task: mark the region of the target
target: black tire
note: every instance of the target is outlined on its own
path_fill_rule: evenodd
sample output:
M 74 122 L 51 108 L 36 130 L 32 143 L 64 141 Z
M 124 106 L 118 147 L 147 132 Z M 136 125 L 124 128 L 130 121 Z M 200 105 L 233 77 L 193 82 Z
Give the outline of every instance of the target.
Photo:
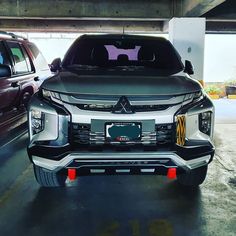
M 186 186 L 197 186 L 203 183 L 206 177 L 207 173 L 208 166 L 206 165 L 190 171 L 190 172 L 178 175 L 177 178 L 177 180 L 181 185 Z
M 27 92 L 23 94 L 22 99 L 22 103 L 26 109 L 28 106 L 28 104 L 32 95 L 31 93 Z
M 34 165 L 34 171 L 35 177 L 37 181 L 41 186 L 46 187 L 60 187 L 65 186 L 65 183 L 67 176 L 61 173 L 47 170 L 43 168 L 36 165 Z
M 18 103 L 17 108 L 19 111 L 23 111 L 27 110 L 28 104 L 32 95 L 30 92 L 24 92 L 21 96 L 19 100 L 19 105 Z

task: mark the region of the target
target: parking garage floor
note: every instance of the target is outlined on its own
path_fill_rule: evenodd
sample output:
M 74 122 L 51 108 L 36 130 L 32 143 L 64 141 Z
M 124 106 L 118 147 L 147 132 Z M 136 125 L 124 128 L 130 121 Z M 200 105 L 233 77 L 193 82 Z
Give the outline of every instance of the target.
M 171 181 L 162 176 L 95 176 L 81 177 L 74 183 L 65 188 L 44 189 L 40 187 L 34 179 L 32 167 L 28 160 L 26 151 L 27 137 L 24 127 L 20 127 L 14 134 L 10 134 L 6 137 L 1 134 L 0 163 L 0 235 L 64 235 L 97 236 L 113 236 L 120 235 L 141 236 L 200 235 L 228 235 L 236 235 L 236 153 L 235 149 L 236 135 L 236 115 L 231 111 L 235 110 L 236 101 L 220 100 L 215 102 L 217 119 L 216 120 L 215 135 L 216 155 L 214 160 L 210 165 L 206 181 L 198 189 L 189 189 L 179 186 L 175 181 Z

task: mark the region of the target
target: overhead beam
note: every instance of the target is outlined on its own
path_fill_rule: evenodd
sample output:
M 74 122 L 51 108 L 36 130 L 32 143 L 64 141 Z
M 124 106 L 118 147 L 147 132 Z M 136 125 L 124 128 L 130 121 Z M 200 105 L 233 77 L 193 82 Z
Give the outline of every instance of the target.
M 47 18 L 59 18 L 63 17 L 74 18 L 86 17 L 109 18 L 120 18 L 122 17 L 129 18 L 133 17 L 138 18 L 171 18 L 173 13 L 173 7 L 172 0 L 108 0 L 61 0 L 45 0 L 41 1 L 37 0 L 1 0 L 0 15 L 2 17 L 7 17 L 12 18 L 19 17 L 38 18 L 36 17 Z
M 126 21 L 118 20 L 114 21 L 110 20 L 52 20 L 34 19 L 28 20 L 30 19 L 0 19 L 0 29 L 7 31 L 30 32 L 66 32 L 89 33 L 135 33 L 155 33 L 163 31 L 163 21 L 147 21 L 149 20 L 141 21 L 130 21 L 132 20 Z
M 201 16 L 207 12 L 211 10 L 222 3 L 226 1 L 224 0 L 183 0 L 182 7 L 182 15 L 188 17 L 197 17 Z
M 236 20 L 208 20 L 206 23 L 206 33 L 217 34 L 236 34 Z
M 5 31 L 24 32 L 51 32 L 92 33 L 141 33 L 139 34 L 148 33 L 152 34 L 161 33 L 168 33 L 168 20 L 157 21 L 147 20 L 143 21 L 131 20 L 127 21 L 117 20 L 89 20 L 59 20 L 25 19 L 0 19 L 0 29 Z M 206 19 L 206 33 L 231 33 L 236 34 L 236 20 L 220 20 Z

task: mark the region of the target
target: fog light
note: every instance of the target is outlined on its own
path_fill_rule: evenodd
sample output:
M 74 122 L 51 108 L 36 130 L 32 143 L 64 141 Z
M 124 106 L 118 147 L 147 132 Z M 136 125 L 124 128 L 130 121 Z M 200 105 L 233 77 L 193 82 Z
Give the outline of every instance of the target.
M 33 135 L 38 133 L 42 131 L 44 128 L 44 113 L 38 110 L 31 110 L 31 123 L 32 133 Z
M 210 136 L 211 132 L 211 121 L 212 113 L 210 112 L 203 112 L 205 113 L 200 113 L 199 116 L 199 130 L 204 133 Z

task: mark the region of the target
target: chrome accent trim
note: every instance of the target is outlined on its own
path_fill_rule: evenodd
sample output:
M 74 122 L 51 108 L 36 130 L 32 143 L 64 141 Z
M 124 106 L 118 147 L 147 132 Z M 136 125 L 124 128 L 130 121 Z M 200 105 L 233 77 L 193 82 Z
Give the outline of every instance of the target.
M 87 162 L 89 167 L 89 163 L 94 162 L 104 163 L 109 162 L 115 162 L 120 163 L 118 162 L 143 161 L 156 161 L 164 159 L 170 159 L 175 163 L 177 167 L 181 167 L 186 170 L 190 170 L 206 165 L 210 161 L 211 155 L 207 155 L 199 158 L 196 158 L 192 160 L 186 161 L 176 154 L 169 152 L 141 152 L 143 153 L 135 152 L 131 153 L 127 152 L 117 153 L 95 153 L 91 152 L 87 153 L 81 152 L 76 153 L 71 153 L 66 156 L 62 159 L 58 161 L 54 160 L 51 160 L 44 158 L 36 156 L 32 156 L 32 161 L 33 159 L 34 164 L 41 167 L 52 171 L 56 171 L 66 167 L 74 161 L 79 162 Z M 152 160 L 148 159 L 152 157 Z M 103 165 L 98 165 L 101 167 Z M 160 166 L 161 164 L 157 164 Z
M 148 96 L 148 98 L 145 96 L 139 95 L 141 96 L 127 96 L 131 105 L 171 105 L 178 104 L 184 102 L 186 95 L 177 95 L 167 99 L 161 99 L 160 100 L 161 96 L 157 98 L 157 96 Z M 62 101 L 72 104 L 98 104 L 111 105 L 115 105 L 118 101 L 121 96 L 107 96 L 110 97 L 105 99 L 103 98 L 99 98 L 99 96 L 97 96 L 97 100 L 94 95 L 89 95 L 85 96 L 88 98 L 81 98 L 74 96 L 73 95 L 69 96 L 65 94 L 60 94 Z M 193 96 L 192 95 L 187 99 L 187 103 L 192 101 Z M 165 97 L 165 95 L 162 96 Z
M 105 169 L 90 169 L 90 173 L 105 173 Z
M 187 161 L 188 167 L 189 165 L 191 169 L 195 169 L 205 165 L 209 162 L 210 159 L 209 157 L 209 160 L 205 160 L 207 159 L 205 158 L 206 156 L 203 157 L 201 157 L 197 159 L 199 161 L 195 161 L 196 159 L 191 160 Z
M 81 110 L 74 105 L 66 104 L 64 104 L 65 108 L 72 114 L 71 118 L 72 118 L 71 122 L 76 123 L 91 124 L 92 120 L 97 120 L 118 121 L 129 122 L 132 120 L 133 122 L 143 120 L 148 120 L 153 119 L 156 124 L 174 123 L 173 122 L 173 114 L 175 114 L 181 107 L 181 102 L 180 104 L 171 106 L 169 109 L 161 111 L 137 112 L 137 113 L 126 115 L 128 114 L 113 114 L 109 112 L 103 112 L 93 111 Z
M 130 169 L 116 169 L 115 172 L 118 173 L 130 173 Z
M 144 132 L 146 131 L 142 132 L 142 136 L 140 141 L 129 141 L 125 143 L 127 144 L 156 144 L 157 139 L 157 135 L 156 132 Z M 90 132 L 89 137 L 89 142 L 92 143 L 106 143 L 105 134 L 102 132 Z M 120 142 L 112 141 L 110 141 L 109 144 L 120 144 Z
M 151 169 L 141 169 L 141 172 L 144 173 L 151 173 L 155 172 L 155 169 L 153 168 Z

